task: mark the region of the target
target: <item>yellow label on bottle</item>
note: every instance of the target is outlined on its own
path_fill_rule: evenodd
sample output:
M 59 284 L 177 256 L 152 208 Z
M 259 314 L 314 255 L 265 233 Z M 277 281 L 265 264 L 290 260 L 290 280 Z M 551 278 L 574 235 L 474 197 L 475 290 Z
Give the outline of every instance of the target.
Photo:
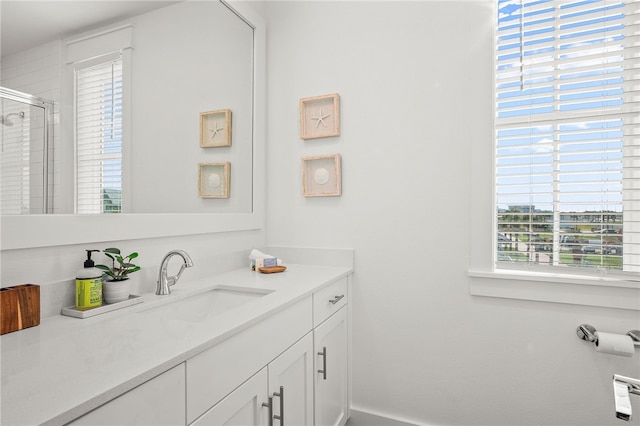
M 93 278 L 91 279 L 76 279 L 76 309 L 87 309 L 102 306 L 102 278 Z

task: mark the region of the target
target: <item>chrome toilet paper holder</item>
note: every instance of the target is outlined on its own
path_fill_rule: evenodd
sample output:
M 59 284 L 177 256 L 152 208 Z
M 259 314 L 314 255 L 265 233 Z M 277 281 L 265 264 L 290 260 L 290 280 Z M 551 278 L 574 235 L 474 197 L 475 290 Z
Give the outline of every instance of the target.
M 576 330 L 577 335 L 580 339 L 594 343 L 598 343 L 597 342 L 596 328 L 589 324 L 580 324 Z M 635 348 L 640 347 L 640 330 L 631 330 L 626 333 L 632 340 Z

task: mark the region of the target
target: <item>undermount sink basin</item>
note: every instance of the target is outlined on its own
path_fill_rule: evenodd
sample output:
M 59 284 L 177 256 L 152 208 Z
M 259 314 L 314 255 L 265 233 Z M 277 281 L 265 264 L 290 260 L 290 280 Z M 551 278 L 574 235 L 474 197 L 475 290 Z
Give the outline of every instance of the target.
M 173 319 L 191 322 L 199 322 L 211 315 L 218 315 L 251 301 L 262 297 L 269 293 L 264 291 L 222 288 L 214 288 L 176 301 L 142 311 L 144 313 L 151 313 L 158 314 L 165 319 Z

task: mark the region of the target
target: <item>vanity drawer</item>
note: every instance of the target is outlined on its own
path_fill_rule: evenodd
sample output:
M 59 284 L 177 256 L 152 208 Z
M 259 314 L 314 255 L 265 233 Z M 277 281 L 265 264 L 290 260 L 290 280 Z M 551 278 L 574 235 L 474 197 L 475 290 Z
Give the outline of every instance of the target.
M 315 327 L 341 308 L 346 305 L 348 298 L 348 278 L 345 277 L 319 290 L 313 294 L 313 309 L 314 327 Z

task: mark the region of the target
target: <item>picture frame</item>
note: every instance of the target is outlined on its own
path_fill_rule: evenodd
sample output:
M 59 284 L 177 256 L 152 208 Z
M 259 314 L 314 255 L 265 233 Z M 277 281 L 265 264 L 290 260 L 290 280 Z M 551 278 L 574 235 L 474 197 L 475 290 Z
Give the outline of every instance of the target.
M 338 93 L 300 99 L 300 136 L 302 140 L 340 136 L 340 98 Z
M 222 109 L 218 110 L 205 112 L 200 113 L 200 146 L 203 148 L 218 147 L 227 147 L 232 145 L 232 111 L 229 109 Z
M 302 172 L 303 195 L 307 197 L 341 196 L 342 192 L 341 177 L 341 158 L 340 154 L 327 155 L 307 157 L 302 158 Z
M 230 198 L 230 170 L 231 166 L 230 162 L 218 162 L 216 163 L 199 163 L 198 168 L 198 193 L 201 198 Z

